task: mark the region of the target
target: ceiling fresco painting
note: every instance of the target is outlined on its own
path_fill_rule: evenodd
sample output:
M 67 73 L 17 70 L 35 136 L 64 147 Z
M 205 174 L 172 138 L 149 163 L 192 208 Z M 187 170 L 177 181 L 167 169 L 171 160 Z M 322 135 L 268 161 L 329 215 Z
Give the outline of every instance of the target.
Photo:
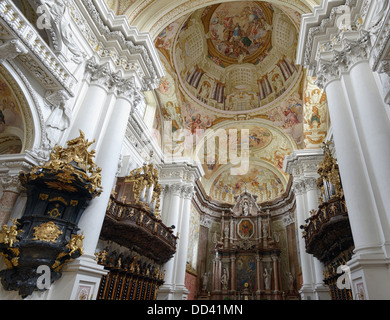
M 168 23 L 161 25 L 162 21 L 168 21 L 168 16 L 156 18 L 151 33 L 165 71 L 156 93 L 161 111 L 158 126 L 168 125 L 181 138 L 161 142 L 165 151 L 204 160 L 203 167 L 205 174 L 201 181 L 205 190 L 211 198 L 217 201 L 232 203 L 235 196 L 246 189 L 258 197 L 259 202 L 274 200 L 285 192 L 289 177 L 283 170 L 283 159 L 296 149 L 319 148 L 326 137 L 329 125 L 326 97 L 314 84 L 314 79 L 308 77 L 300 66 L 294 64 L 301 17 L 305 5 L 301 2 L 267 1 L 203 1 L 203 7 L 198 0 L 188 3 L 178 4 Z M 241 152 L 241 131 L 249 129 L 249 170 L 231 176 L 230 167 L 229 148 L 233 145 Z M 141 10 L 153 10 L 155 2 L 147 4 L 132 0 L 124 1 L 106 0 L 116 14 L 124 14 L 131 21 L 146 25 L 150 23 L 136 18 Z M 216 139 L 214 148 L 207 150 L 207 134 L 211 136 L 219 130 L 227 131 Z M 233 128 L 238 132 L 235 136 L 229 133 Z M 160 30 L 154 33 L 159 24 Z

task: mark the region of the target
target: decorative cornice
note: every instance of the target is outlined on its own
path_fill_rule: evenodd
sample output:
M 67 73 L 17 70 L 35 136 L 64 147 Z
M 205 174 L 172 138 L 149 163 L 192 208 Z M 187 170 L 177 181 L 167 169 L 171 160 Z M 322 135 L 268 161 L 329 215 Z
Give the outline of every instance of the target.
M 0 23 L 3 33 L 8 35 L 2 39 L 16 39 L 17 47 L 20 52 L 18 58 L 23 64 L 43 86 L 48 90 L 65 90 L 73 97 L 73 90 L 77 81 L 69 71 L 64 64 L 43 39 L 39 34 L 38 30 L 34 27 L 18 9 L 13 1 L 9 0 L 4 0 L 0 2 Z M 24 54 L 27 50 L 28 52 Z
M 307 67 L 310 75 L 317 77 L 316 85 L 323 88 L 332 81 L 340 78 L 342 74 L 350 71 L 353 66 L 360 62 L 369 60 L 372 46 L 371 35 L 370 30 L 367 30 L 367 22 L 363 21 L 367 13 L 367 1 L 359 0 L 350 0 L 344 1 L 331 0 L 327 1 L 323 1 L 322 5 L 315 10 L 313 14 L 305 15 L 302 21 L 299 45 L 297 56 L 297 63 L 302 64 Z M 349 21 L 345 25 L 341 24 L 344 20 Z
M 0 62 L 2 62 L 5 60 L 12 60 L 16 58 L 17 56 L 27 54 L 28 50 L 24 44 L 18 39 L 10 39 L 6 40 L 0 40 Z
M 158 80 L 165 74 L 159 62 L 158 57 L 150 37 L 147 33 L 141 33 L 135 28 L 130 26 L 123 18 L 114 16 L 103 1 L 82 0 L 80 1 L 74 1 L 77 6 L 73 6 L 71 13 L 75 22 L 94 51 L 102 58 L 110 58 L 114 62 L 116 66 L 120 67 L 125 71 L 129 71 L 136 72 L 142 83 L 142 91 L 151 90 L 157 88 Z M 92 28 L 91 27 L 81 13 L 85 9 L 88 16 L 93 21 Z M 113 41 L 117 41 L 117 45 L 112 45 Z M 78 5 L 79 10 L 75 10 Z
M 285 157 L 283 169 L 286 172 L 292 175 L 295 179 L 298 178 L 310 175 L 312 176 L 317 174 L 318 164 L 323 160 L 324 154 L 323 149 L 318 149 L 316 150 L 298 150 Z

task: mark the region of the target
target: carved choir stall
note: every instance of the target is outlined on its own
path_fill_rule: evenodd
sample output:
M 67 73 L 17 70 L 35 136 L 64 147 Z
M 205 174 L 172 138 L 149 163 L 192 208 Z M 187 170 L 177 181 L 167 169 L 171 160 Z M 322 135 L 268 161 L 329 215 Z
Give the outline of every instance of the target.
M 311 216 L 305 221 L 307 225 L 301 226 L 306 244 L 306 251 L 320 260 L 325 265 L 324 278 L 324 283 L 329 286 L 332 300 L 351 300 L 353 299 L 347 278 L 343 270 L 343 266 L 351 258 L 354 247 L 354 243 L 351 230 L 343 191 L 337 161 L 332 155 L 329 147 L 330 143 L 325 143 L 324 148 L 325 153 L 324 159 L 319 165 L 318 173 L 320 176 L 317 181 L 317 186 L 321 191 L 320 204 L 318 210 L 311 210 Z M 337 285 L 338 279 L 345 278 L 347 282 L 341 287 Z
M 160 202 L 161 186 L 158 181 L 158 172 L 152 164 L 145 164 L 141 168 L 133 170 L 127 177 L 118 178 L 116 188 L 111 196 L 100 237 L 103 241 L 112 241 L 121 246 L 127 248 L 129 253 L 125 255 L 110 248 L 106 248 L 97 254 L 97 261 L 110 271 L 101 281 L 98 299 L 105 300 L 155 300 L 157 290 L 164 282 L 164 272 L 161 267 L 175 254 L 177 237 L 173 233 L 172 228 L 166 226 L 160 219 Z
M 80 136 L 68 142 L 66 148 L 55 146 L 48 162 L 41 166 L 32 168 L 29 174 L 20 173 L 21 184 L 26 188 L 27 200 L 25 210 L 21 218 L 13 221 L 15 223 L 11 227 L 3 226 L 0 232 L 0 253 L 4 258 L 8 268 L 0 272 L 2 284 L 6 290 L 17 290 L 23 298 L 37 291 L 44 291 L 46 289 L 37 287 L 37 279 L 40 275 L 37 271 L 38 267 L 45 266 L 50 269 L 52 283 L 61 277 L 61 270 L 64 265 L 83 254 L 83 235 L 77 233 L 79 229 L 77 225 L 85 209 L 93 198 L 101 194 L 102 189 L 100 183 L 101 177 L 100 170 L 93 161 L 95 151 L 88 152 L 89 146 L 94 143 L 84 139 L 84 134 L 80 130 Z
M 211 299 L 225 299 L 225 298 L 246 300 L 263 299 L 275 300 L 282 299 L 280 261 L 280 249 L 272 238 L 271 225 L 271 216 L 268 210 L 264 213 L 256 203 L 256 197 L 246 191 L 236 198 L 236 205 L 226 214 L 222 215 L 221 232 L 221 239 L 217 243 L 215 249 L 215 258 L 213 264 L 213 273 Z

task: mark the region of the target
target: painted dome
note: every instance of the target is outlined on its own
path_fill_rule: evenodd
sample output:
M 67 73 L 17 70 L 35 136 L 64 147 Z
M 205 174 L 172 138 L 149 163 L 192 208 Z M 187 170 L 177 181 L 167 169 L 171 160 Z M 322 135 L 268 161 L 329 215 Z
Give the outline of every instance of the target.
M 255 111 L 264 111 L 276 101 L 286 94 L 296 81 L 301 70 L 293 64 L 298 33 L 294 23 L 283 10 L 266 2 L 249 1 L 214 4 L 196 11 L 185 20 L 175 40 L 173 58 L 180 83 L 185 93 L 198 103 L 207 109 L 229 114 L 236 113 L 247 113 Z

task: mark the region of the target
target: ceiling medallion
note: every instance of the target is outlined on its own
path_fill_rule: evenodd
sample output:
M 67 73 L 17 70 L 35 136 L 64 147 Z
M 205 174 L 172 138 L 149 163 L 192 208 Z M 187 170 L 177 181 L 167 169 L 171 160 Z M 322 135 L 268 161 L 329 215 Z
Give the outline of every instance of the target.
M 223 67 L 239 63 L 247 63 L 256 64 L 262 61 L 268 54 L 272 48 L 272 28 L 273 12 L 272 8 L 268 3 L 247 1 L 248 2 L 238 2 L 218 4 L 207 7 L 202 14 L 202 19 L 207 39 L 209 54 L 212 60 L 219 59 Z

